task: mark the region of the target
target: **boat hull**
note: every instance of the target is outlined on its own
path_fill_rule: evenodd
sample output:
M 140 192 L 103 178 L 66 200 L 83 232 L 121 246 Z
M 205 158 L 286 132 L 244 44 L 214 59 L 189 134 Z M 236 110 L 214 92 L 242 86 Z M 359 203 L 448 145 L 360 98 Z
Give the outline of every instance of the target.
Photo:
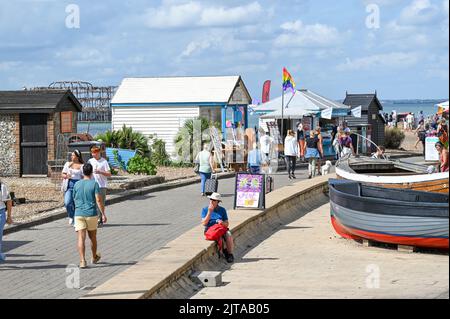
M 366 239 L 393 244 L 442 249 L 449 249 L 449 241 L 448 236 L 449 230 L 448 203 L 436 203 L 396 201 L 392 199 L 374 198 L 367 198 L 340 192 L 330 186 L 330 200 L 331 222 L 336 232 L 343 237 L 349 239 Z M 397 189 L 391 196 L 400 196 Z M 416 193 L 410 192 L 406 195 L 414 197 Z M 434 195 L 424 194 L 429 197 Z

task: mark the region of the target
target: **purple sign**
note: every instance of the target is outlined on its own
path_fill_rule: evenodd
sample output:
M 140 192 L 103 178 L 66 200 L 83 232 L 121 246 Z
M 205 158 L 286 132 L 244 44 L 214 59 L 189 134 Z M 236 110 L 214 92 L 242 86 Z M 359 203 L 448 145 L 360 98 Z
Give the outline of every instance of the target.
M 250 208 L 260 208 L 262 203 L 260 196 L 265 194 L 264 191 L 264 175 L 255 175 L 243 173 L 238 173 L 236 177 L 235 207 Z

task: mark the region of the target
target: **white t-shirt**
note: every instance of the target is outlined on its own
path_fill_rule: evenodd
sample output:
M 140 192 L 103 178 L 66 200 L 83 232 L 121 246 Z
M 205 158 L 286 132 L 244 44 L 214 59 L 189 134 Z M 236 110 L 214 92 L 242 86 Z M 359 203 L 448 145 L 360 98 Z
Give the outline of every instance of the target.
M 1 183 L 0 198 L 0 210 L 6 208 L 5 201 L 11 200 L 9 191 L 7 186 L 3 183 Z
M 70 179 L 76 180 L 80 180 L 83 179 L 83 172 L 82 174 L 83 165 L 80 166 L 80 169 L 77 170 L 77 169 L 69 167 L 70 163 L 71 162 L 66 162 L 68 163 L 65 163 L 62 173 L 67 173 L 71 175 Z
M 269 154 L 270 152 L 270 148 L 273 138 L 267 135 L 265 135 L 260 138 L 260 144 L 261 152 L 264 154 Z
M 414 118 L 413 115 L 410 114 L 406 116 L 407 123 L 413 123 Z
M 284 154 L 287 156 L 297 156 L 298 154 L 298 144 L 296 139 L 292 136 L 287 136 L 285 139 L 285 145 Z
M 89 163 L 93 166 L 93 171 L 97 170 L 104 171 L 110 171 L 110 168 L 108 163 L 104 158 L 100 158 L 98 161 L 94 158 L 90 158 L 88 162 Z M 93 175 L 100 188 L 107 188 L 107 177 L 103 175 L 94 173 Z

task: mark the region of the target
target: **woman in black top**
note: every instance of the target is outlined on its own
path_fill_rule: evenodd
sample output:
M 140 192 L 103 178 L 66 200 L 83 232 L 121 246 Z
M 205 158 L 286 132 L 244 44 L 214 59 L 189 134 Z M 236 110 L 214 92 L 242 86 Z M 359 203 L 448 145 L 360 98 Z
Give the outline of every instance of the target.
M 302 123 L 300 121 L 297 126 L 297 141 L 299 146 L 300 154 L 300 159 L 301 161 L 305 161 L 305 152 L 306 148 L 305 141 L 305 134 Z
M 316 174 L 316 162 L 321 156 L 321 154 L 319 150 L 319 145 L 320 141 L 318 135 L 316 135 L 314 130 L 311 130 L 310 133 L 309 137 L 306 138 L 306 153 L 305 157 L 308 161 L 309 162 L 308 167 L 308 171 L 309 175 L 308 178 L 313 178 Z

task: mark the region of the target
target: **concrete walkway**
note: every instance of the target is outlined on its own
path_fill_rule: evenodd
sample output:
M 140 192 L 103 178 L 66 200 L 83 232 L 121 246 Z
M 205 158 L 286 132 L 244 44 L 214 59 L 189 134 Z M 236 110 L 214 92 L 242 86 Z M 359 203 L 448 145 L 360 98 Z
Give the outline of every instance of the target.
M 193 296 L 194 299 L 233 299 L 288 298 L 292 299 L 303 298 L 449 298 L 449 255 L 421 253 L 407 253 L 375 247 L 364 247 L 354 242 L 340 238 L 334 231 L 331 225 L 329 215 L 329 204 L 325 204 L 292 223 L 281 227 L 269 237 L 236 261 L 229 270 L 223 272 L 223 286 L 203 289 Z
M 74 267 L 78 265 L 78 255 L 76 249 L 76 235 L 65 219 L 56 221 L 4 236 L 3 249 L 7 256 L 7 261 L 0 264 L 0 298 L 79 298 L 106 281 L 172 240 L 199 224 L 201 208 L 207 205 L 207 199 L 200 197 L 199 184 L 196 184 L 175 189 L 153 193 L 107 207 L 108 223 L 99 232 L 99 249 L 103 257 L 101 263 L 80 272 L 80 288 L 71 286 L 71 277 L 74 273 Z M 223 206 L 230 210 L 233 204 L 234 178 L 219 180 L 219 191 L 223 194 L 224 200 Z M 284 172 L 274 175 L 276 189 L 291 183 Z M 298 170 L 296 181 L 306 178 L 304 170 Z M 87 248 L 87 260 L 90 261 L 90 250 Z

